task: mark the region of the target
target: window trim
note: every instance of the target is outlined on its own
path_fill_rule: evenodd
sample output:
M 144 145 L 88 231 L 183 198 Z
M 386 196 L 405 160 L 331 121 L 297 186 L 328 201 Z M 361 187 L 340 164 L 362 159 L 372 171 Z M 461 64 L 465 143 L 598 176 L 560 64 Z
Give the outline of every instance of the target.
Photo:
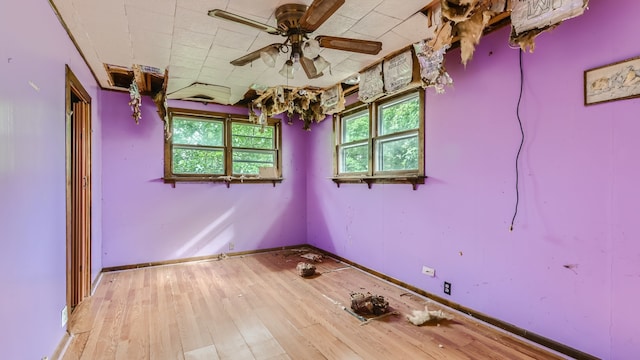
M 424 174 L 425 152 L 424 138 L 425 92 L 420 88 L 414 88 L 390 96 L 386 96 L 368 104 L 358 101 L 350 105 L 341 113 L 334 117 L 333 126 L 333 175 L 332 179 L 339 187 L 341 183 L 366 183 L 370 189 L 373 183 L 393 184 L 397 183 L 406 184 L 412 184 L 415 191 L 418 184 L 423 184 L 426 178 Z M 388 171 L 376 170 L 378 152 L 375 147 L 382 141 L 393 138 L 400 138 L 405 135 L 415 133 L 415 130 L 405 130 L 391 134 L 379 135 L 380 121 L 379 117 L 381 106 L 408 97 L 417 92 L 419 104 L 419 125 L 417 130 L 419 158 L 417 170 L 402 170 Z M 345 144 L 349 145 L 350 143 L 342 144 L 343 128 L 342 118 L 361 112 L 363 109 L 367 109 L 369 116 L 369 137 L 367 141 L 369 154 L 368 172 L 340 173 L 341 151 Z
M 259 149 L 264 150 L 273 151 L 275 156 L 276 177 L 272 178 L 262 178 L 257 175 L 243 175 L 233 174 L 233 151 L 237 149 L 244 150 L 248 148 L 237 147 L 233 147 L 232 142 L 232 134 L 231 129 L 233 123 L 242 123 L 252 125 L 256 125 L 249 121 L 248 115 L 241 115 L 197 110 L 178 108 L 168 108 L 167 114 L 168 118 L 166 134 L 173 134 L 173 116 L 207 120 L 209 119 L 223 122 L 223 146 L 221 147 L 224 153 L 225 165 L 224 174 L 174 174 L 172 169 L 173 161 L 172 157 L 174 145 L 172 139 L 165 136 L 164 141 L 164 182 L 170 184 L 174 187 L 177 182 L 216 182 L 226 183 L 228 188 L 231 183 L 272 183 L 274 187 L 276 183 L 282 182 L 282 144 L 281 119 L 271 118 L 267 118 L 267 125 L 274 127 L 274 148 L 270 149 Z

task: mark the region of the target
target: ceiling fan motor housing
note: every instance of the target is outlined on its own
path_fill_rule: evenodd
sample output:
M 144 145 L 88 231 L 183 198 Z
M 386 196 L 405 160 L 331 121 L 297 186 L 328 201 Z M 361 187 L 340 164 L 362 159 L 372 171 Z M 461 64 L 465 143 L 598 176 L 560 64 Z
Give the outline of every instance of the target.
M 299 20 L 307 10 L 307 6 L 303 4 L 287 4 L 279 6 L 276 10 L 275 14 L 277 21 L 277 27 L 288 35 L 299 32 L 304 34 L 305 30 L 299 29 Z

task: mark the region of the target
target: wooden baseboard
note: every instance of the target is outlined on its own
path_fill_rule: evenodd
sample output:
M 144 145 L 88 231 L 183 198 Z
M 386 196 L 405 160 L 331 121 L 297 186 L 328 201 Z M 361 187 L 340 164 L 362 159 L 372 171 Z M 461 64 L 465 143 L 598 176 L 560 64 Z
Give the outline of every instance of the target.
M 60 360 L 63 358 L 66 351 L 71 341 L 71 337 L 69 333 L 65 330 L 63 337 L 54 352 L 51 357 L 51 360 Z
M 589 354 L 524 329 L 474 310 L 428 292 L 389 276 L 324 250 L 311 245 L 303 245 L 330 257 L 334 258 L 368 273 L 423 296 L 482 321 L 513 334 L 575 359 L 594 360 L 599 360 L 599 358 Z
M 224 253 L 220 254 L 201 256 L 154 262 L 143 263 L 110 267 L 103 268 L 101 272 L 109 272 L 142 268 L 146 267 L 167 265 L 191 262 L 199 261 L 214 260 L 222 258 L 226 256 L 230 257 L 256 254 L 275 251 L 305 247 L 310 247 L 304 243 L 299 245 L 296 245 L 272 248 L 254 250 L 248 251 Z

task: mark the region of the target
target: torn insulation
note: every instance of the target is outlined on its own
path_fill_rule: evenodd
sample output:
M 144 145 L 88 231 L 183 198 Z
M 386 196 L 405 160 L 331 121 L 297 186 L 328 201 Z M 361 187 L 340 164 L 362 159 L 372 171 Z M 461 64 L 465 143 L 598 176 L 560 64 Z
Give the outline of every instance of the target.
M 425 305 L 424 310 L 413 310 L 411 315 L 407 315 L 407 320 L 416 326 L 420 326 L 427 323 L 432 322 L 438 322 L 444 320 L 452 320 L 453 316 L 444 312 L 441 310 L 429 310 L 427 305 Z
M 388 312 L 388 308 L 389 306 L 388 301 L 385 300 L 383 296 L 373 295 L 370 293 L 365 294 L 357 292 L 359 293 L 351 293 L 351 309 L 360 314 L 369 314 L 380 315 Z
M 423 87 L 434 87 L 437 93 L 444 93 L 444 87 L 447 85 L 452 85 L 453 81 L 449 74 L 446 71 L 444 64 L 444 56 L 450 45 L 445 45 L 438 50 L 435 50 L 428 45 L 427 41 L 422 41 L 414 44 L 414 48 L 420 67 L 420 75 L 423 83 Z

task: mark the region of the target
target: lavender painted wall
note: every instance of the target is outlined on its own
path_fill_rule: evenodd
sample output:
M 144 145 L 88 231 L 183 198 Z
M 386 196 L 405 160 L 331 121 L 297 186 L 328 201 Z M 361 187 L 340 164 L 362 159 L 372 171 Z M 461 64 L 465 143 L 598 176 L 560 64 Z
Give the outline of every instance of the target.
M 339 189 L 327 178 L 332 174 L 331 125 L 327 122 L 315 128 L 309 152 L 307 215 L 309 219 L 307 238 L 310 243 L 443 297 L 443 280 L 454 284 L 450 300 L 602 358 L 627 359 L 640 357 L 640 342 L 637 301 L 640 295 L 640 234 L 636 219 L 640 210 L 638 146 L 640 98 L 584 107 L 583 102 L 583 70 L 639 55 L 637 38 L 640 3 L 633 0 L 593 1 L 588 12 L 537 38 L 535 54 L 523 54 L 525 83 L 521 114 L 527 138 L 520 162 L 520 208 L 513 233 L 508 231 L 514 207 L 515 157 L 520 138 L 516 115 L 519 86 L 518 51 L 507 47 L 509 29 L 503 29 L 483 38 L 466 70 L 460 64 L 458 49 L 447 55 L 447 67 L 456 84 L 441 96 L 429 90 L 426 97 L 425 138 L 427 183 L 414 192 L 409 185 L 374 185 L 370 191 L 365 185 L 342 185 Z M 422 264 L 436 268 L 435 279 L 420 274 Z
M 103 227 L 104 231 L 103 262 L 105 267 L 184 258 L 230 252 L 229 244 L 234 243 L 234 252 L 306 243 L 306 143 L 312 134 L 303 131 L 300 124 L 283 125 L 283 169 L 284 181 L 274 187 L 270 184 L 233 184 L 228 189 L 224 183 L 178 183 L 175 189 L 162 182 L 163 170 L 163 124 L 157 115 L 155 106 L 149 98 L 143 98 L 142 119 L 137 126 L 131 116 L 128 93 L 104 92 L 101 97 L 103 126 L 103 174 L 104 190 Z M 186 102 L 172 102 L 169 106 L 239 114 L 247 114 L 247 109 Z
M 65 142 L 65 63 L 69 65 L 93 99 L 94 156 L 93 161 L 93 279 L 102 267 L 100 255 L 101 241 L 101 188 L 100 125 L 98 117 L 97 85 L 51 8 L 46 1 L 27 0 L 19 2 L 1 2 L 0 7 L 0 239 L 3 248 L 0 254 L 0 283 L 3 295 L 0 300 L 0 348 L 4 359 L 38 359 L 51 355 L 63 336 L 65 328 L 61 327 L 61 312 L 66 302 Z

